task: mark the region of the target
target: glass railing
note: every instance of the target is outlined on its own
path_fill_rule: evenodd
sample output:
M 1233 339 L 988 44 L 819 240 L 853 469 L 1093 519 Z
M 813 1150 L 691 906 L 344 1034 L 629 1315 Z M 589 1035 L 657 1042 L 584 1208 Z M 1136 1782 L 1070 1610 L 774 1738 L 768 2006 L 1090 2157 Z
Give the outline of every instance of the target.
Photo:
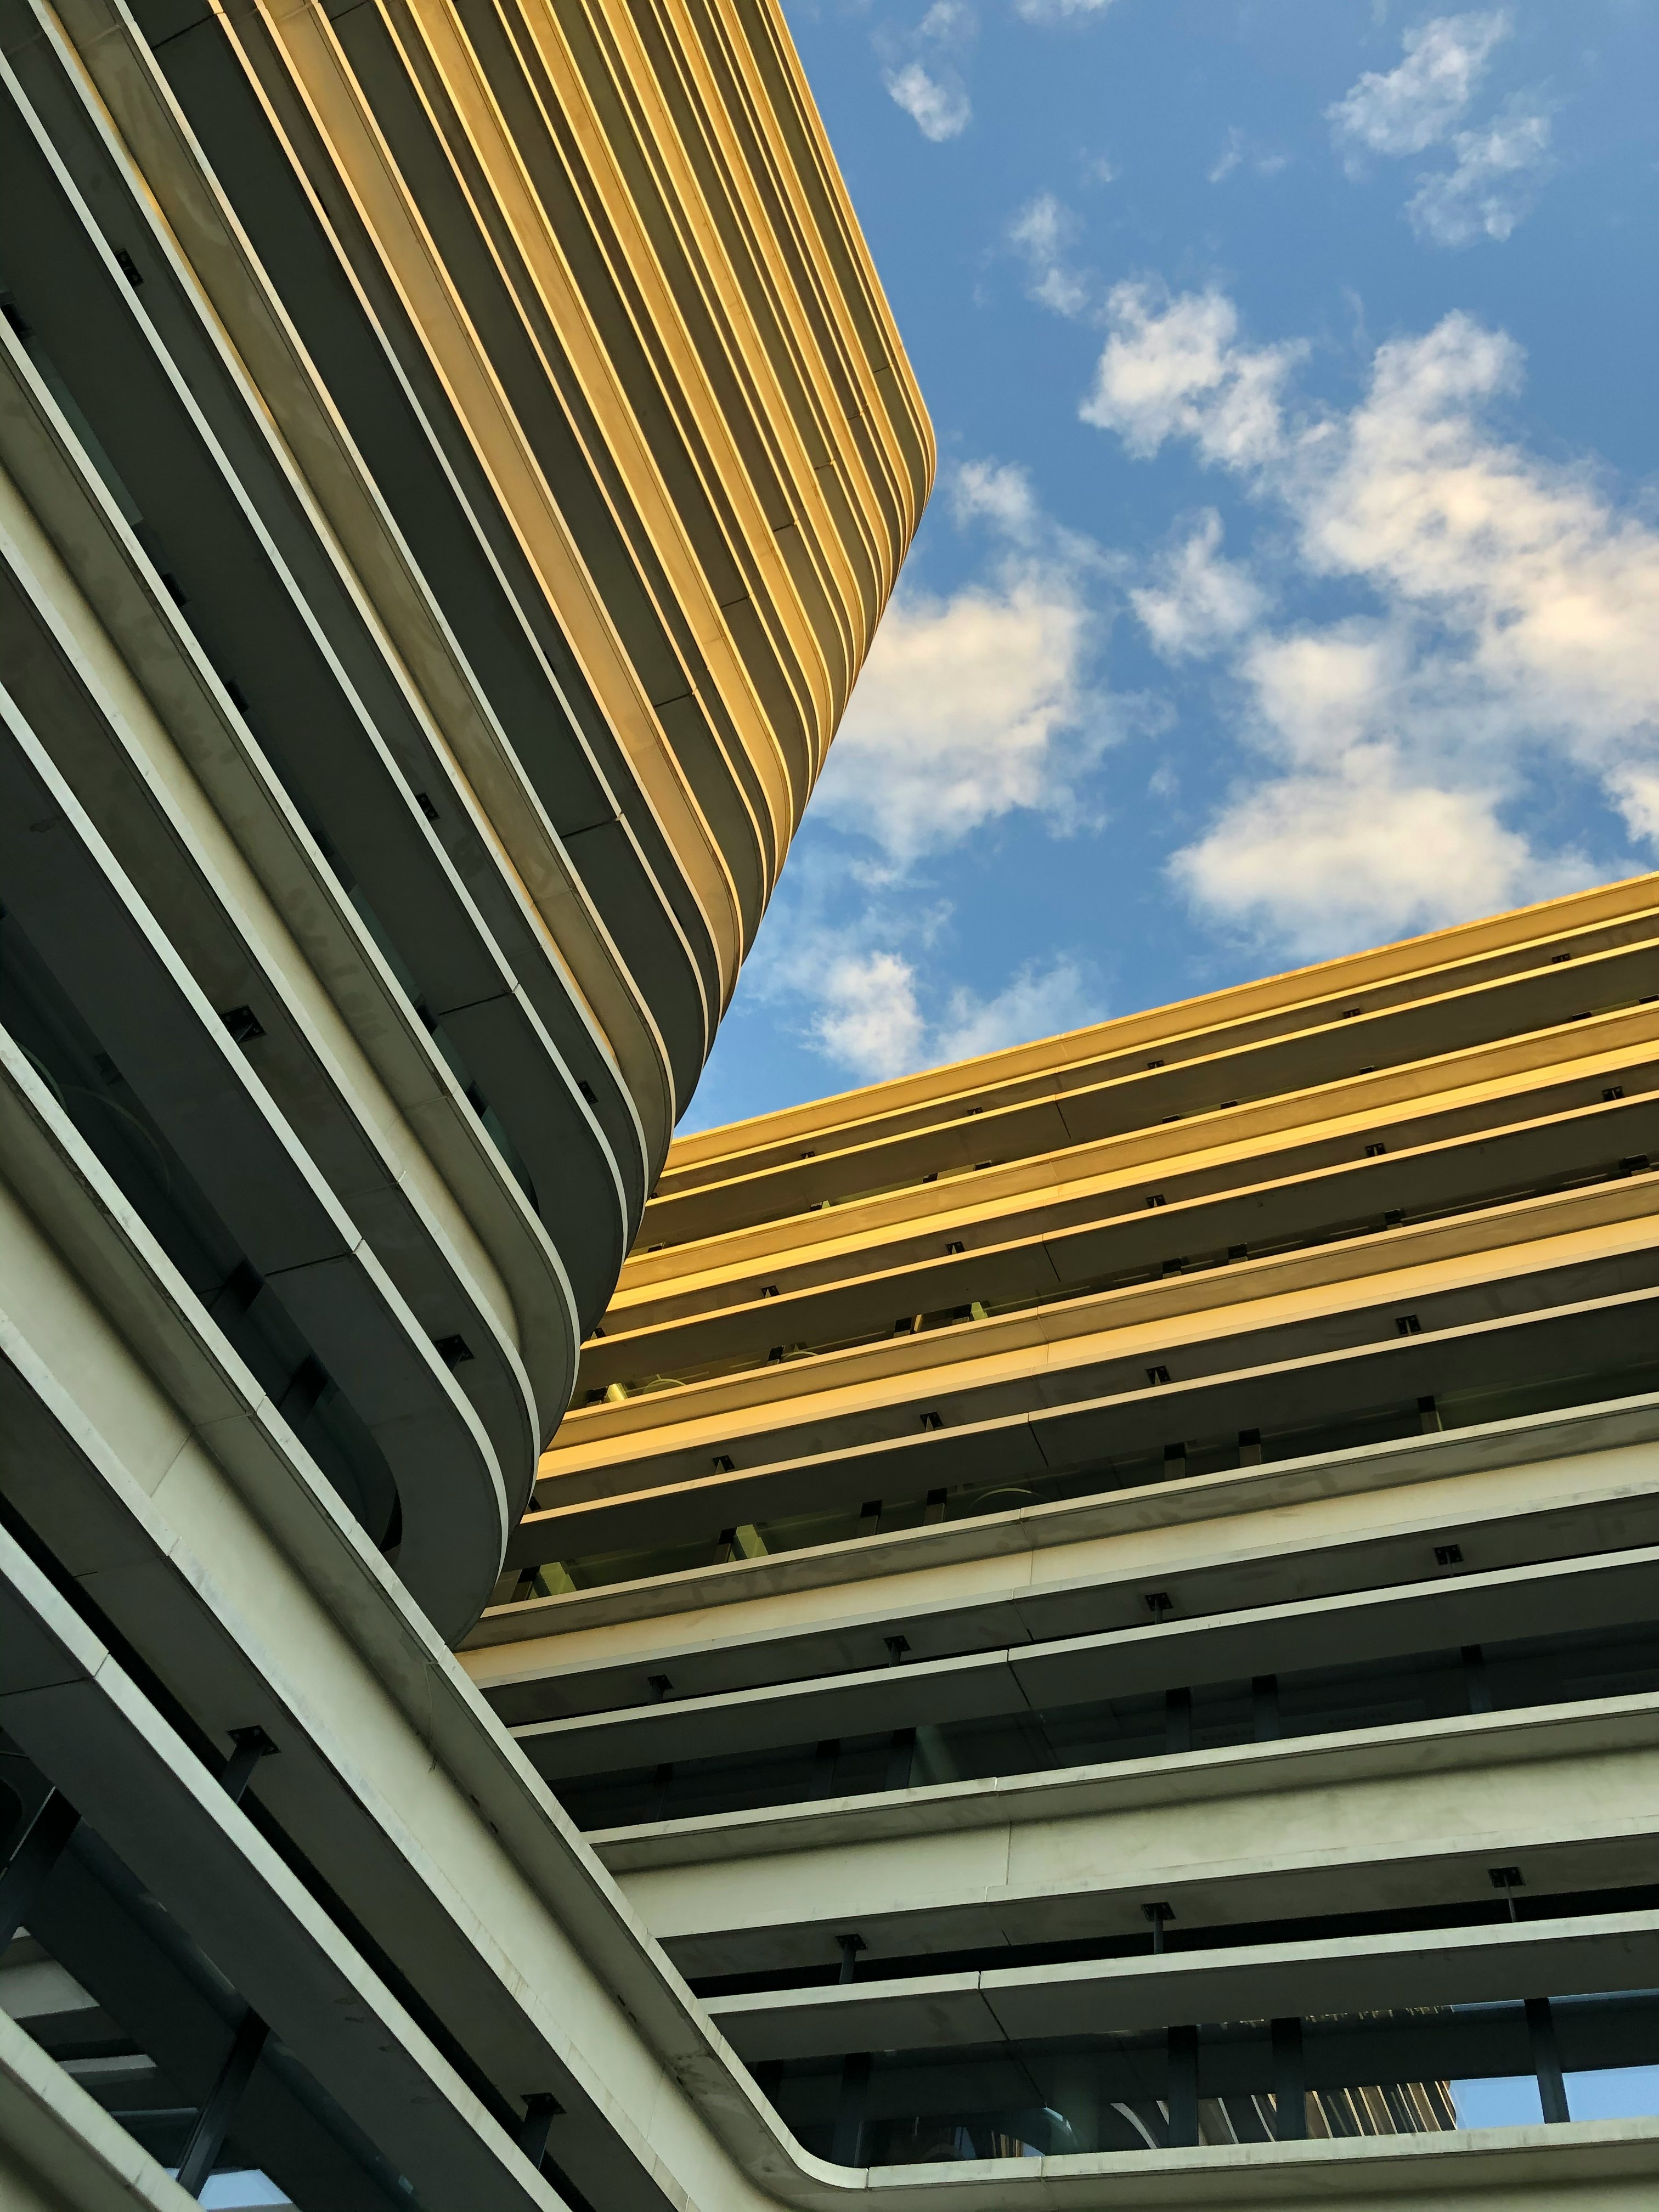
M 1029 2157 L 1441 2132 L 1488 2118 L 1496 2106 L 1510 2121 L 1563 2121 L 1577 2116 L 1636 2117 L 1659 2112 L 1659 1991 L 1643 1990 L 1192 2026 L 931 2050 L 868 2052 L 756 2064 L 754 2078 L 805 2148 L 840 2165 L 874 2166 Z
M 586 1830 L 609 1829 L 957 1783 L 1052 1773 L 1290 1738 L 1409 1726 L 1465 1716 L 1659 1692 L 1659 1627 L 1599 1628 L 1188 1686 L 1051 1706 L 1043 1710 L 896 1729 L 629 1769 L 559 1783 L 556 1790 L 570 1816 Z

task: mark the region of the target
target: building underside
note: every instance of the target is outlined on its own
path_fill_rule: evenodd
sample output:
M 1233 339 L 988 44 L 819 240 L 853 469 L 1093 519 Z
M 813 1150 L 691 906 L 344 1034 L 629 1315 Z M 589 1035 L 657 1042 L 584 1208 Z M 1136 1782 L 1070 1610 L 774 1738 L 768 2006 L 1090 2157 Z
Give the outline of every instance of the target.
M 927 415 L 771 0 L 0 0 L 0 2204 L 49 2212 L 291 2200 L 306 2212 L 659 2212 L 1494 2203 L 1629 2209 L 1652 2201 L 1659 2123 L 1573 2120 L 1575 2084 L 1658 2056 L 1658 1385 L 1650 1154 L 1659 1159 L 1659 884 L 1632 883 L 670 1146 L 916 524 L 933 466 Z M 1449 2081 L 1536 2079 L 1537 2125 L 1458 2130 Z

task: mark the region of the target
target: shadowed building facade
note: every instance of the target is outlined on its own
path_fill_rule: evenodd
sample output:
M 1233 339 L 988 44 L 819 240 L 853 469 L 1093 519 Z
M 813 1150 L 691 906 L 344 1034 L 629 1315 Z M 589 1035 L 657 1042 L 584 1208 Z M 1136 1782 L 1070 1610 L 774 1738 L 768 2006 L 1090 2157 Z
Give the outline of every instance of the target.
M 471 1673 L 801 2144 L 906 2203 L 954 2173 L 952 2205 L 1464 2203 L 1637 2205 L 1659 2171 L 1659 2123 L 1571 2121 L 1606 2069 L 1659 2061 L 1659 1262 L 1652 1231 L 1659 1130 L 1659 881 L 1646 878 L 677 1142 L 488 1611 L 462 1655 Z M 1534 2125 L 1459 2134 L 1448 2084 L 1495 2077 L 1537 2097 Z

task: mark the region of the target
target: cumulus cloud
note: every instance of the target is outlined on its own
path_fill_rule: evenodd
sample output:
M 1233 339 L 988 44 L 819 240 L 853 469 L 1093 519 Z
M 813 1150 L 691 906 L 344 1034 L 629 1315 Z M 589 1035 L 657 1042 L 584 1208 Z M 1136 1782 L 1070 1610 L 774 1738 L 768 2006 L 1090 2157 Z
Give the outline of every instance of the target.
M 1194 439 L 1206 459 L 1234 466 L 1261 463 L 1279 450 L 1282 434 L 1279 395 L 1285 377 L 1306 349 L 1299 343 L 1252 349 L 1237 344 L 1238 320 L 1235 305 L 1217 290 L 1172 298 L 1155 284 L 1130 282 L 1115 286 L 1108 300 L 1109 338 L 1098 363 L 1094 386 L 1079 410 L 1084 420 L 1118 434 L 1136 458 L 1151 458 L 1169 438 L 1182 435 Z
M 947 848 L 1016 808 L 1073 818 L 1079 809 L 1078 779 L 1113 732 L 1105 708 L 1086 681 L 1098 629 L 1088 588 L 1094 550 L 1045 523 L 1020 471 L 977 464 L 959 471 L 951 494 L 958 520 L 988 525 L 998 543 L 988 574 L 944 596 L 902 585 L 877 633 L 814 801 L 819 817 L 867 836 L 890 863 L 903 866 Z
M 832 956 L 812 982 L 818 1003 L 807 1030 L 810 1046 L 856 1081 L 872 1081 L 981 1054 L 1102 1019 L 1100 1003 L 1075 963 L 1066 958 L 1022 969 L 1006 989 L 988 997 L 960 987 L 950 991 L 932 1019 L 923 1010 L 926 984 L 911 958 L 889 948 Z
M 1511 28 L 1507 11 L 1495 10 L 1441 17 L 1403 33 L 1404 59 L 1392 72 L 1366 72 L 1327 113 L 1338 144 L 1396 157 L 1420 152 L 1443 139 L 1468 109 L 1494 48 Z
M 1019 969 L 1004 988 L 987 994 L 951 985 L 940 972 L 953 909 L 930 875 L 930 864 L 969 837 L 1021 812 L 1065 835 L 1091 820 L 1089 771 L 1121 730 L 1153 714 L 1143 702 L 1103 695 L 1095 679 L 1105 625 L 1098 604 L 1109 563 L 1092 542 L 1059 528 L 1042 508 L 1021 471 L 985 461 L 957 468 L 941 490 L 942 510 L 985 549 L 969 580 L 946 592 L 902 584 L 884 617 L 830 755 L 810 815 L 746 972 L 746 988 L 777 1010 L 799 1039 L 853 1080 L 875 1080 L 1100 1018 L 1091 973 L 1064 956 Z
M 1265 597 L 1247 574 L 1220 556 L 1223 527 L 1218 514 L 1212 507 L 1200 515 L 1194 528 L 1153 565 L 1153 581 L 1130 592 L 1130 602 L 1156 649 L 1170 660 L 1210 651 L 1254 626 L 1264 611 Z
M 960 64 L 973 42 L 977 23 L 965 0 L 936 0 L 908 37 L 885 32 L 878 43 L 887 53 L 882 82 L 892 100 L 913 118 L 927 139 L 939 143 L 960 134 L 972 119 L 971 101 Z
M 1659 710 L 1659 665 L 1650 647 L 1659 617 L 1659 533 L 1642 520 L 1618 514 L 1587 471 L 1545 461 L 1494 431 L 1486 416 L 1492 400 L 1519 387 L 1524 356 L 1512 339 L 1455 313 L 1422 337 L 1394 340 L 1377 349 L 1369 392 L 1329 438 L 1309 432 L 1295 497 L 1309 553 L 1320 565 L 1364 579 L 1399 605 L 1437 623 L 1447 651 L 1516 734 L 1531 730 L 1570 744 L 1577 758 L 1599 769 L 1654 744 Z
M 891 98 L 915 121 L 925 137 L 938 143 L 960 134 L 971 119 L 971 102 L 966 89 L 954 71 L 934 76 L 920 61 L 913 60 L 884 71 L 884 83 Z
M 1506 240 L 1530 207 L 1538 185 L 1551 167 L 1551 123 L 1545 114 L 1517 112 L 1480 129 L 1455 133 L 1451 143 L 1458 158 L 1452 171 L 1425 173 L 1407 204 L 1407 214 L 1417 233 L 1436 245 L 1457 248 L 1486 238 Z
M 1038 303 L 1070 318 L 1084 313 L 1091 303 L 1093 289 L 1087 277 L 1069 264 L 1069 252 L 1081 228 L 1076 215 L 1050 193 L 1042 193 L 1026 204 L 1007 226 L 1007 242 L 1026 264 L 1028 295 Z
M 915 970 L 909 961 L 890 951 L 874 951 L 860 955 L 842 954 L 831 959 L 816 984 L 819 1005 L 809 1027 L 815 1048 L 861 1079 L 879 1080 L 925 1065 L 927 1026 L 917 998 Z
M 1405 210 L 1416 234 L 1429 244 L 1452 248 L 1508 238 L 1531 206 L 1539 185 L 1551 167 L 1551 120 L 1540 109 L 1513 106 L 1504 115 L 1459 130 L 1494 49 L 1512 28 L 1505 10 L 1441 17 L 1404 35 L 1405 60 L 1390 74 L 1367 73 L 1327 113 L 1352 175 L 1360 173 L 1365 152 L 1405 157 L 1449 143 L 1456 160 L 1450 169 L 1422 170 Z
M 1108 419 L 1137 453 L 1178 432 L 1286 517 L 1302 570 L 1350 586 L 1361 611 L 1279 635 L 1259 618 L 1214 631 L 1212 650 L 1227 645 L 1258 769 L 1242 781 L 1206 834 L 1176 858 L 1175 879 L 1212 917 L 1275 934 L 1310 955 L 1549 894 L 1595 873 L 1582 854 L 1533 848 L 1505 817 L 1534 781 L 1582 780 L 1621 816 L 1631 836 L 1659 844 L 1659 668 L 1650 643 L 1659 622 L 1659 531 L 1613 507 L 1589 472 L 1540 459 L 1494 427 L 1494 404 L 1518 389 L 1524 362 L 1513 340 L 1462 313 L 1376 349 L 1365 393 L 1347 410 L 1298 408 L 1279 390 L 1274 435 L 1242 442 L 1217 437 L 1214 417 L 1258 357 L 1212 294 L 1171 300 L 1149 315 L 1139 301 L 1119 336 L 1147 363 L 1197 360 L 1159 416 L 1121 406 Z M 1202 624 L 1184 632 L 1179 613 L 1183 560 L 1201 577 L 1220 543 L 1206 527 L 1144 593 L 1152 615 L 1201 651 Z
M 1022 565 L 990 584 L 967 586 L 945 598 L 909 590 L 886 616 L 862 675 L 818 793 L 819 812 L 862 831 L 896 860 L 906 860 L 948 847 L 985 823 L 1018 807 L 1054 810 L 1068 795 L 1058 740 L 1078 720 L 1077 675 L 1089 616 L 1066 581 Z
M 1336 774 L 1287 775 L 1243 793 L 1205 836 L 1174 856 L 1170 872 L 1195 905 L 1218 918 L 1249 927 L 1269 921 L 1274 936 L 1297 955 L 1312 959 L 1546 896 L 1525 839 L 1499 825 L 1481 795 L 1400 780 L 1395 762 L 1379 758 L 1371 775 L 1358 763 L 1341 763 Z

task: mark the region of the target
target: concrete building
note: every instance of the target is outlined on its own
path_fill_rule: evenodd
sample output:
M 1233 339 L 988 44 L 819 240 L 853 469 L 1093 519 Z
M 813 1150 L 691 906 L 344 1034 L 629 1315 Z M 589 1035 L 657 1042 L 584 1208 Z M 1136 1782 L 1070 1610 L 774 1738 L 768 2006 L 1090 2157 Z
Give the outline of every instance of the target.
M 800 2212 L 1510 2203 L 1603 2212 L 1653 2201 L 1659 2124 L 1565 2119 L 1581 2074 L 1656 2057 L 1657 1259 L 1650 1249 L 1659 885 L 1632 884 L 675 1146 L 688 1098 L 928 490 L 927 417 L 770 0 L 0 0 L 0 2207 L 103 2212 L 290 2200 L 307 2212 Z M 1475 2074 L 1538 2079 L 1537 2126 L 1459 2133 L 1444 2085 Z
M 1571 2120 L 1616 2069 L 1659 2063 L 1659 1454 L 1653 1166 L 1659 1158 L 1659 881 L 1647 878 L 679 1141 L 672 1150 L 489 1608 L 463 1648 L 465 1667 L 801 2146 L 904 2203 L 1075 2205 L 1651 2203 L 1659 2184 L 1659 2122 Z M 1460 2133 L 1448 2084 L 1498 2078 L 1535 2096 L 1536 2124 Z

